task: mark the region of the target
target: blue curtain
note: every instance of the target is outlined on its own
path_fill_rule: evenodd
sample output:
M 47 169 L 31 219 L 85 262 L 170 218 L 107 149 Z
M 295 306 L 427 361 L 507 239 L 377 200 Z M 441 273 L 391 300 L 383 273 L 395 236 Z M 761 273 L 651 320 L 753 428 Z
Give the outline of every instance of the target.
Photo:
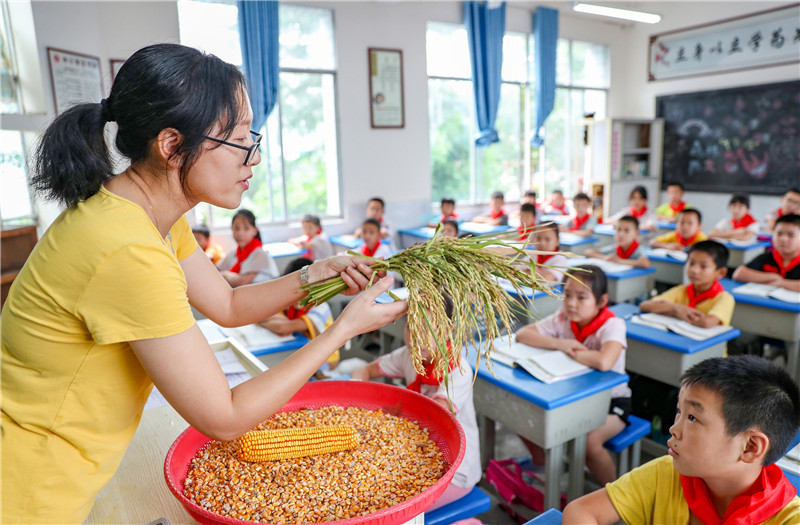
M 534 103 L 533 136 L 530 143 L 537 148 L 544 144 L 543 127 L 546 120 L 553 108 L 555 99 L 556 75 L 556 52 L 558 36 L 558 11 L 550 8 L 538 7 L 533 16 L 534 56 Z
M 495 3 L 472 1 L 464 1 L 464 21 L 468 35 L 473 87 L 475 98 L 477 120 L 480 132 L 475 141 L 477 147 L 484 147 L 500 140 L 494 127 L 499 103 L 502 78 L 502 49 L 505 26 L 505 2 Z
M 258 131 L 263 127 L 269 114 L 277 101 L 279 84 L 279 48 L 278 1 L 264 1 L 240 0 L 237 2 L 243 63 L 248 82 L 248 92 L 254 114 L 252 129 Z

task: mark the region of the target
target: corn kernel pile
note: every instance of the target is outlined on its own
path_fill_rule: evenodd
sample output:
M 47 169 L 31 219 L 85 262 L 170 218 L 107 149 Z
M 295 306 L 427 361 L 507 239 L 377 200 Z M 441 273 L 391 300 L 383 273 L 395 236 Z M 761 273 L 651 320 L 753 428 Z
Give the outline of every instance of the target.
M 439 480 L 449 467 L 435 443 L 429 437 L 427 431 L 411 421 L 382 412 L 350 407 L 331 407 L 278 414 L 260 424 L 255 430 L 266 430 L 327 425 L 350 425 L 358 431 L 360 444 L 353 450 L 293 459 L 256 463 L 237 460 L 238 443 L 213 441 L 193 459 L 184 484 L 184 495 L 205 509 L 220 515 L 242 520 L 274 524 L 319 523 L 366 515 L 400 503 L 416 495 Z

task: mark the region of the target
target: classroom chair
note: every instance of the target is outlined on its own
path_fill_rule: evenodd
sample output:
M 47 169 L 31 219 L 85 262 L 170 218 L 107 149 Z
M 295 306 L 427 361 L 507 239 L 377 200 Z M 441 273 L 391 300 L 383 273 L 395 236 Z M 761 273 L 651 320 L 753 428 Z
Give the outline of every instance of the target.
M 487 511 L 491 509 L 491 499 L 484 491 L 476 485 L 467 495 L 460 499 L 443 506 L 433 511 L 424 513 L 424 519 L 425 525 L 447 525 L 456 521 L 470 518 Z
M 604 447 L 618 454 L 617 471 L 617 475 L 621 476 L 631 470 L 639 466 L 641 454 L 641 439 L 649 435 L 651 431 L 651 422 L 631 414 L 629 417 L 629 425 L 622 431 L 615 436 L 604 443 Z

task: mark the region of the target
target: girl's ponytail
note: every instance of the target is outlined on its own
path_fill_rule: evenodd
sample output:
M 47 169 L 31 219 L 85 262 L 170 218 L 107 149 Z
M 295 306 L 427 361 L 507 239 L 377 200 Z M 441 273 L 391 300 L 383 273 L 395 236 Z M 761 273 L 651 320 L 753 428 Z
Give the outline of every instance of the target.
M 113 168 L 105 140 L 104 131 L 108 116 L 108 110 L 105 104 L 96 103 L 74 105 L 60 115 L 49 125 L 35 149 L 33 175 L 31 179 L 31 186 L 48 200 L 54 200 L 70 207 L 98 192 L 102 183 L 113 175 Z

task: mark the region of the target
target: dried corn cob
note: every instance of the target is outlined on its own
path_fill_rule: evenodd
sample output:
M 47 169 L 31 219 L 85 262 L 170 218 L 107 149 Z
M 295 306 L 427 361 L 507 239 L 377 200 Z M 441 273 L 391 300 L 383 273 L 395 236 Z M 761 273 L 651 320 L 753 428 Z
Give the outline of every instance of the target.
M 354 428 L 348 425 L 330 425 L 324 426 L 258 431 L 251 431 L 241 436 L 238 440 L 239 447 L 238 456 L 240 460 L 251 462 L 260 462 L 311 456 L 343 451 L 355 448 L 359 444 L 358 436 Z

